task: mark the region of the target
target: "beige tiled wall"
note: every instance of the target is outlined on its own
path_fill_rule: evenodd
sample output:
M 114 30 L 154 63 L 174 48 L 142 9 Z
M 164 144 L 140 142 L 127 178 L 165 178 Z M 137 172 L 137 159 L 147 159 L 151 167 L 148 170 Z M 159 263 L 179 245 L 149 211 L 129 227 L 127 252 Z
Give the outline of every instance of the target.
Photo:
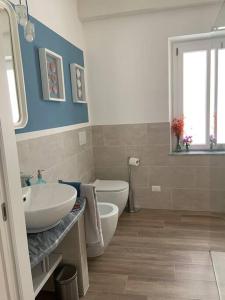
M 18 142 L 18 151 L 21 171 L 30 174 L 36 173 L 38 169 L 44 169 L 43 176 L 48 182 L 55 182 L 59 179 L 70 180 L 80 180 L 84 182 L 94 181 L 95 177 L 102 179 L 115 179 L 128 180 L 128 172 L 127 161 L 129 156 L 137 156 L 142 160 L 139 168 L 134 169 L 133 178 L 135 189 L 135 196 L 138 206 L 146 208 L 163 209 L 170 209 L 225 212 L 225 155 L 169 156 L 169 139 L 170 131 L 168 123 L 155 123 L 153 124 L 121 125 L 95 126 L 66 132 L 20 142 Z M 78 132 L 85 130 L 87 135 L 87 145 L 79 146 Z M 161 185 L 162 190 L 160 193 L 152 192 L 151 185 Z
M 69 180 L 67 181 L 80 180 L 83 182 L 89 182 L 95 179 L 93 155 L 92 138 L 92 131 L 90 127 L 74 130 L 42 137 L 19 142 L 17 142 L 20 167 L 21 171 L 27 174 L 32 174 L 36 173 L 38 169 L 44 169 L 43 176 L 48 182 L 57 182 L 58 179 Z M 87 143 L 81 147 L 79 144 L 78 131 L 86 131 Z
M 133 178 L 135 189 L 135 196 L 138 206 L 147 208 L 164 209 L 171 209 L 204 211 L 215 211 L 220 212 L 225 211 L 225 156 L 204 155 L 186 156 L 169 156 L 169 138 L 170 134 L 169 123 L 154 123 L 155 124 L 119 125 L 95 126 L 92 129 L 96 177 L 102 179 L 115 179 L 128 180 L 128 174 L 127 161 L 129 156 L 138 156 L 141 160 L 141 164 L 139 168 L 134 169 Z M 161 193 L 152 192 L 151 185 L 160 185 L 162 189 Z

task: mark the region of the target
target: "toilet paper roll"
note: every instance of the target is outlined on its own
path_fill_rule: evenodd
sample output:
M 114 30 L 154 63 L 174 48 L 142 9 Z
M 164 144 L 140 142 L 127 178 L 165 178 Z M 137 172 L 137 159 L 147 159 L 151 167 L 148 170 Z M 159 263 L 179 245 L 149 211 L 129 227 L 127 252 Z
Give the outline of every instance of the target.
M 130 166 L 139 166 L 140 164 L 140 159 L 139 158 L 131 157 L 130 156 L 128 163 Z

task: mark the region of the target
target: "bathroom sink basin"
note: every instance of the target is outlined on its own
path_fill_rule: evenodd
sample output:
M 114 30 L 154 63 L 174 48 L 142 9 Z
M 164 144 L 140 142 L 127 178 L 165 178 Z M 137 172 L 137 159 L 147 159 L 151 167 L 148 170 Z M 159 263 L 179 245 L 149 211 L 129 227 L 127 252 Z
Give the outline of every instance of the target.
M 60 184 L 41 184 L 35 185 L 28 187 L 24 187 L 22 190 L 26 223 L 28 233 L 33 233 L 45 231 L 57 225 L 61 219 L 69 213 L 73 207 L 76 201 L 77 195 L 76 189 L 68 185 Z

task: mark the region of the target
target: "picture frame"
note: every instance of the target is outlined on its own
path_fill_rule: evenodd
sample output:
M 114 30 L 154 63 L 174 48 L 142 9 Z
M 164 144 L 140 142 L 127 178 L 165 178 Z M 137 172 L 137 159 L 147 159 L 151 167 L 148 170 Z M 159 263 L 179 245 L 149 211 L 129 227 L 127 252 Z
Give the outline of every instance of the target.
M 85 78 L 84 67 L 81 66 L 75 63 L 72 63 L 71 65 L 70 63 L 71 80 L 72 90 L 72 94 L 73 102 L 76 103 L 87 103 L 86 96 L 85 82 Z
M 45 48 L 39 48 L 39 54 L 40 64 L 41 76 L 43 96 L 43 99 L 49 101 L 66 101 L 65 96 L 64 72 L 63 67 L 63 60 L 62 56 L 61 56 L 56 53 Z

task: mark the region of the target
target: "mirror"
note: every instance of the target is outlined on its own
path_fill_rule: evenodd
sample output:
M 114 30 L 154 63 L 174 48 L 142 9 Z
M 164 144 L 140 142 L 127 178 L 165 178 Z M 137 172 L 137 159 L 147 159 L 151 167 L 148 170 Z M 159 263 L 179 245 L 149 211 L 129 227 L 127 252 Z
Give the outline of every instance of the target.
M 0 26 L 1 36 L 1 43 L 3 47 L 3 51 L 6 70 L 10 99 L 12 109 L 13 121 L 14 124 L 18 123 L 19 119 L 19 108 L 17 92 L 15 77 L 14 67 L 13 56 L 11 38 L 10 33 L 10 29 L 9 18 L 7 13 L 5 10 L 1 10 L 0 13 L 0 20 L 1 28 Z
M 27 112 L 25 92 L 23 76 L 23 72 L 21 58 L 19 39 L 18 32 L 18 27 L 15 13 L 11 5 L 5 3 L 0 0 L 0 48 L 1 61 L 3 58 L 5 69 L 0 71 L 5 73 L 8 84 L 8 89 L 9 95 L 12 111 L 12 118 L 15 128 L 22 128 L 26 126 L 27 120 Z

